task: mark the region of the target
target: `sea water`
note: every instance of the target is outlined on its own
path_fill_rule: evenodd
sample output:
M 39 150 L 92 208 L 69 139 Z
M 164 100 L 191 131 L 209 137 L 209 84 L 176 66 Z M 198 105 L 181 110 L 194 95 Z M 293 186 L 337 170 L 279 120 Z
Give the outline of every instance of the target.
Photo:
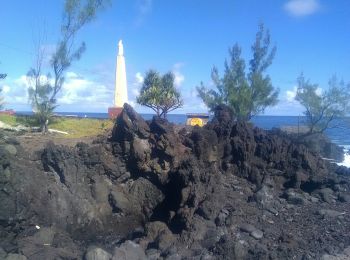
M 337 125 L 337 127 L 331 128 L 325 131 L 325 134 L 330 138 L 332 142 L 344 148 L 344 156 L 345 158 L 343 162 L 338 164 L 348 167 L 350 167 L 350 154 L 348 153 L 350 150 L 350 119 L 348 118 L 344 121 L 335 122 Z M 292 126 L 303 125 L 305 121 L 305 117 L 299 116 L 257 116 L 252 118 L 252 122 L 258 127 L 268 130 L 278 127 L 287 126 Z M 95 113 L 73 112 L 59 112 L 58 115 L 65 116 L 69 116 L 81 118 L 91 118 L 104 119 L 108 118 L 108 113 Z M 185 114 L 168 114 L 168 120 L 173 123 L 178 124 L 185 124 L 187 118 Z M 140 114 L 146 120 L 150 120 L 155 115 L 151 114 Z M 31 115 L 33 112 L 16 112 L 16 114 L 25 115 Z

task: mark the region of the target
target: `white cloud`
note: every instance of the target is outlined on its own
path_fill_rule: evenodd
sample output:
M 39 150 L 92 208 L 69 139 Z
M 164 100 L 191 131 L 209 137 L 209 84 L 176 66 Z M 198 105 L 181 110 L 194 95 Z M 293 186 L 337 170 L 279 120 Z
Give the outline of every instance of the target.
M 191 98 L 195 98 L 198 97 L 198 92 L 196 88 L 192 88 L 190 92 L 190 96 Z
M 323 92 L 323 89 L 319 87 L 318 87 L 315 92 L 317 94 L 315 95 L 321 96 Z
M 66 77 L 69 78 L 77 78 L 78 76 L 79 75 L 74 72 L 70 71 L 66 73 Z
M 67 72 L 65 76 L 65 82 L 57 98 L 59 107 L 58 109 L 62 111 L 99 111 L 103 112 L 107 111 L 108 106 L 112 106 L 113 92 L 109 86 L 84 77 L 74 72 Z M 22 75 L 15 79 L 6 79 L 3 86 L 4 92 L 3 92 L 7 106 L 15 109 L 25 106 L 25 110 L 30 110 L 28 99 L 28 86 L 29 86 L 26 75 Z M 43 80 L 47 80 L 47 78 L 43 76 Z
M 78 104 L 90 106 L 91 105 L 97 106 L 100 105 L 104 107 L 108 105 L 109 101 L 113 96 L 112 91 L 106 86 L 85 78 L 73 72 L 67 72 L 65 82 L 63 86 L 61 95 L 58 99 L 58 103 L 64 105 L 73 105 L 71 104 L 80 105 Z
M 140 72 L 137 72 L 135 75 L 136 83 L 138 84 L 142 84 L 144 80 L 144 78 Z
M 143 83 L 144 79 L 141 72 L 137 72 L 135 75 L 132 85 L 131 92 L 133 95 L 134 96 L 130 98 L 132 99 L 139 95 L 140 93 L 140 89 Z M 133 102 L 129 100 L 129 104 L 131 102 Z
M 175 77 L 174 82 L 174 84 L 176 87 L 180 87 L 181 86 L 185 79 L 184 75 L 180 72 L 180 69 L 185 65 L 182 63 L 177 63 L 175 64 L 174 65 L 172 71 Z
M 315 13 L 320 10 L 321 6 L 320 5 L 319 0 L 289 0 L 284 6 L 284 8 L 290 15 L 295 16 L 299 16 L 297 17 L 311 15 Z
M 134 109 L 137 105 L 137 103 L 133 101 L 129 101 L 128 104 L 132 106 Z
M 17 78 L 13 79 L 11 78 L 7 78 L 4 80 L 4 84 L 2 87 L 3 91 L 2 93 L 6 103 L 6 107 L 9 108 L 13 108 L 13 105 L 27 105 L 28 103 L 28 93 L 29 83 L 28 83 L 26 75 L 22 75 Z
M 282 99 L 288 102 L 292 102 L 291 103 L 297 102 L 298 103 L 295 99 L 297 92 L 297 86 L 294 86 L 293 89 L 289 90 L 288 89 L 285 93 L 285 97 Z M 315 90 L 316 95 L 321 96 L 323 92 L 323 89 L 319 87 Z
M 27 77 L 26 75 L 23 75 L 19 77 L 20 78 L 15 79 L 13 83 L 17 85 L 22 86 L 29 87 L 29 86 L 28 82 Z
M 179 72 L 178 71 L 174 71 L 175 78 L 174 83 L 176 87 L 180 87 L 185 79 L 184 75 L 183 75 Z
M 279 103 L 275 106 L 271 107 L 269 107 L 266 109 L 264 114 L 269 115 L 297 115 L 301 114 L 305 110 L 304 109 L 301 105 L 295 98 L 297 91 L 297 86 L 295 86 L 290 89 L 289 89 L 282 93 L 281 94 Z
M 296 86 L 291 90 L 287 90 L 286 93 L 286 100 L 289 102 L 294 102 L 295 100 L 296 95 L 297 91 L 297 87 Z
M 135 97 L 138 96 L 139 96 L 140 92 L 141 91 L 137 88 L 133 88 L 132 91 L 132 92 Z
M 3 94 L 7 94 L 10 90 L 11 89 L 10 86 L 6 85 L 5 84 L 2 88 L 2 92 Z

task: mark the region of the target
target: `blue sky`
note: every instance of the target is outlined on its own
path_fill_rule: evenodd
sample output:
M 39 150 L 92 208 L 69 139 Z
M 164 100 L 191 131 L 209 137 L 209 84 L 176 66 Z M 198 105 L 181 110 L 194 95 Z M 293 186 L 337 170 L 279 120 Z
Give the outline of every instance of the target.
M 242 46 L 244 56 L 248 62 L 251 56 L 250 47 L 254 40 L 259 23 L 263 22 L 270 31 L 273 44 L 277 45 L 277 53 L 273 63 L 268 71 L 274 86 L 280 89 L 280 101 L 277 106 L 267 109 L 265 115 L 297 115 L 302 113 L 302 108 L 293 98 L 295 91 L 296 79 L 301 72 L 313 82 L 320 84 L 320 88 L 326 88 L 328 79 L 334 74 L 348 82 L 350 78 L 350 17 L 347 13 L 350 9 L 350 0 L 249 0 L 245 1 L 231 0 L 114 0 L 110 8 L 98 14 L 97 19 L 80 31 L 77 38 L 77 43 L 83 40 L 87 43 L 87 49 L 82 58 L 69 69 L 66 75 L 66 83 L 59 97 L 59 111 L 106 112 L 113 102 L 115 64 L 118 40 L 123 39 L 127 73 L 129 102 L 140 112 L 150 112 L 146 108 L 135 105 L 135 98 L 141 86 L 144 73 L 151 68 L 162 72 L 173 71 L 176 77 L 176 83 L 184 99 L 184 107 L 173 113 L 206 112 L 206 108 L 197 96 L 195 88 L 202 81 L 211 86 L 210 72 L 213 65 L 217 66 L 221 72 L 230 47 L 237 42 Z M 1 21 L 0 54 L 0 72 L 8 73 L 8 77 L 0 82 L 7 103 L 6 107 L 21 111 L 30 110 L 28 103 L 26 74 L 34 61 L 35 43 L 44 30 L 46 38 L 42 45 L 48 55 L 52 52 L 59 36 L 63 0 L 2 1 L 0 12 Z

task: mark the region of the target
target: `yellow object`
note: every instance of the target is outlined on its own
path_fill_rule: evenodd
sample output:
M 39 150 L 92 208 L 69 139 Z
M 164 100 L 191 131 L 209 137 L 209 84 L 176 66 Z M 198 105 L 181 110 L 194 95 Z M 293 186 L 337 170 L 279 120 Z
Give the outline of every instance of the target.
M 204 121 L 200 118 L 191 118 L 190 120 L 190 124 L 191 126 L 195 126 L 197 125 L 201 127 L 204 125 L 203 122 Z

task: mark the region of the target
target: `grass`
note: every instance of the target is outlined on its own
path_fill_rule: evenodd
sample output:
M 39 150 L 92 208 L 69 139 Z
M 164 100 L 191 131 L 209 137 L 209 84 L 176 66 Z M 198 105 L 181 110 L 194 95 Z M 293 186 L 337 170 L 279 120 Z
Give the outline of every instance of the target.
M 102 134 L 113 127 L 114 123 L 111 119 L 101 119 L 79 118 L 73 118 L 55 117 L 49 125 L 49 129 L 54 129 L 66 132 L 68 132 L 68 135 L 62 135 L 62 137 L 67 138 L 79 138 L 84 137 L 95 136 L 99 134 Z M 0 121 L 1 121 L 12 126 L 20 125 L 31 126 L 38 126 L 35 122 L 35 118 L 31 116 L 24 116 L 4 115 L 0 115 Z
M 0 121 L 2 121 L 2 122 L 12 126 L 15 126 L 17 124 L 16 120 L 16 116 L 3 114 L 0 114 Z
M 99 134 L 103 134 L 107 130 L 112 128 L 114 124 L 113 120 L 106 119 L 100 119 L 78 118 L 55 118 L 53 122 L 49 124 L 49 128 L 67 132 L 70 134 L 64 137 L 71 138 L 77 138 L 84 137 L 95 136 Z

